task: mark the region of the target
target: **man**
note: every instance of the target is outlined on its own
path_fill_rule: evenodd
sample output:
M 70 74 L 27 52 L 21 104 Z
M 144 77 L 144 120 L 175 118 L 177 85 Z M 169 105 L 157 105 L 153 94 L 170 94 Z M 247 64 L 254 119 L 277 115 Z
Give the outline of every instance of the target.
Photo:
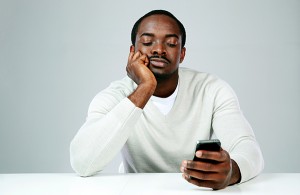
M 236 97 L 231 88 L 223 81 L 212 75 L 184 68 L 179 68 L 179 64 L 184 60 L 186 50 L 185 45 L 186 34 L 184 27 L 178 19 L 169 12 L 162 10 L 154 10 L 145 15 L 136 22 L 132 30 L 132 41 L 126 69 L 128 77 L 113 83 L 94 98 L 89 108 L 87 120 L 74 138 L 71 144 L 71 163 L 74 170 L 81 176 L 89 176 L 101 171 L 113 158 L 121 150 L 125 172 L 182 172 L 185 179 L 195 185 L 217 189 L 221 189 L 227 186 L 246 181 L 260 173 L 263 167 L 263 158 L 251 127 L 243 116 Z M 191 160 L 195 154 L 195 145 L 197 140 L 211 139 L 213 137 L 220 139 L 222 144 L 222 149 L 218 152 L 200 150 L 196 152 L 196 156 L 203 160 L 197 161 Z

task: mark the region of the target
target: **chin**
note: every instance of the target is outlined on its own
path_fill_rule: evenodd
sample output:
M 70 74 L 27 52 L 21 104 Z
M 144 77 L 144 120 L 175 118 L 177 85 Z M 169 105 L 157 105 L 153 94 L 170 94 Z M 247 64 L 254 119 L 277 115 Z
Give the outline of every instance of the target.
M 153 72 L 153 73 L 155 77 L 155 78 L 160 79 L 166 79 L 170 77 L 170 75 L 165 73 L 157 73 Z
M 161 80 L 165 80 L 169 79 L 174 76 L 174 73 L 175 75 L 177 71 L 175 71 L 171 73 L 163 73 L 153 72 L 154 75 L 157 81 Z

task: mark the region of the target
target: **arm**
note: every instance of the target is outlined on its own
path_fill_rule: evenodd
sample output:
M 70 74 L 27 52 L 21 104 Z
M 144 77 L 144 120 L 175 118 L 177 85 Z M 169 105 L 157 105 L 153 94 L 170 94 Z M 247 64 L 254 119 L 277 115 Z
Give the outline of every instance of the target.
M 114 157 L 121 149 L 127 140 L 134 125 L 141 115 L 142 111 L 141 109 L 136 107 L 128 98 L 115 91 L 115 87 L 119 87 L 120 84 L 114 82 L 111 86 L 98 94 L 91 103 L 88 112 L 88 117 L 73 139 L 70 145 L 70 159 L 72 167 L 80 176 L 90 176 L 102 170 Z
M 263 169 L 263 160 L 261 152 L 256 140 L 253 132 L 250 126 L 242 114 L 236 96 L 230 87 L 226 84 L 219 81 L 217 86 L 210 90 L 211 98 L 214 102 L 214 106 L 212 126 L 214 132 L 217 138 L 221 140 L 224 149 L 219 152 L 205 151 L 198 151 L 196 154 L 198 158 L 213 160 L 209 162 L 199 161 L 183 161 L 181 169 L 183 173 L 183 177 L 193 184 L 200 186 L 209 187 L 215 189 L 221 189 L 236 183 L 246 181 L 255 176 Z
M 147 56 L 139 51 L 135 53 L 134 54 L 134 49 L 132 46 L 131 49 L 128 60 L 128 64 L 126 68 L 128 76 L 138 85 L 137 89 L 128 97 L 137 107 L 144 108 L 144 107 L 150 98 L 153 94 L 156 88 L 157 84 L 156 78 L 155 77 L 148 67 L 149 61 Z
M 240 170 L 241 176 L 241 181 L 239 182 L 244 182 L 258 175 L 262 170 L 264 166 L 264 162 L 261 150 L 253 132 L 252 128 L 244 116 L 240 108 L 238 100 L 233 90 L 228 84 L 224 82 L 220 82 L 216 89 L 215 108 L 213 118 L 213 122 L 212 126 L 216 136 L 221 139 L 223 147 L 227 150 L 230 155 L 230 158 L 234 160 L 238 166 Z
M 155 78 L 151 71 L 147 68 L 148 58 L 139 52 L 136 53 L 130 52 L 127 67 L 128 76 L 138 85 L 133 91 L 128 91 L 128 86 L 122 82 L 116 82 L 96 96 L 90 105 L 87 119 L 72 141 L 70 147 L 70 158 L 73 169 L 81 176 L 90 176 L 102 170 L 106 164 L 110 162 L 113 158 L 121 149 L 127 140 L 133 127 L 138 120 L 142 113 L 142 109 L 146 104 L 156 88 L 156 80 L 152 80 L 150 78 Z

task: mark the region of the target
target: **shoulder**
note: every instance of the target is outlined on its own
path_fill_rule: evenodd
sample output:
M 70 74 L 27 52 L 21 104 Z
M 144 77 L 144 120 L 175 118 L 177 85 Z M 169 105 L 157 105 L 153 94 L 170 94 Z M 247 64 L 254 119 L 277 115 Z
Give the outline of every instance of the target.
M 180 81 L 184 86 L 189 88 L 195 92 L 196 91 L 204 91 L 206 95 L 213 96 L 221 95 L 221 96 L 225 95 L 226 96 L 235 96 L 235 94 L 233 90 L 229 84 L 225 81 L 214 74 L 203 72 L 187 68 L 181 67 L 179 70 L 179 75 Z
M 136 87 L 134 82 L 128 77 L 124 77 L 123 79 L 117 80 L 112 82 L 108 87 L 97 93 L 95 97 L 92 100 L 89 106 L 88 113 L 89 113 L 89 117 L 93 116 L 95 113 L 100 114 L 98 113 L 104 114 L 111 110 L 119 103 L 127 97 L 134 89 Z
M 224 86 L 228 85 L 227 83 L 216 75 L 214 74 L 203 72 L 198 71 L 196 70 L 183 67 L 182 66 L 179 70 L 179 75 L 181 82 L 182 82 L 194 85 L 200 85 L 203 87 L 210 87 Z
M 120 94 L 122 96 L 128 96 L 137 86 L 130 78 L 126 76 L 127 77 L 122 78 L 122 79 L 111 82 L 109 86 L 103 90 L 98 93 L 98 95 L 105 93 L 114 94 Z
M 109 86 L 97 93 L 95 97 L 93 98 L 92 103 L 92 104 L 97 103 L 95 104 L 102 103 L 106 103 L 110 102 L 117 103 L 119 102 L 130 94 L 131 94 L 134 89 L 136 88 L 136 84 L 128 77 L 125 77 L 122 79 L 111 82 Z

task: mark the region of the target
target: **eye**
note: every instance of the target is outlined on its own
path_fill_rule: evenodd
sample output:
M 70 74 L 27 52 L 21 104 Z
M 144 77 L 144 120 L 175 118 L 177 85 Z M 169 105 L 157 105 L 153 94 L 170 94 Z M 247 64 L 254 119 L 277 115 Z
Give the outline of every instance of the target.
M 152 44 L 152 42 L 147 42 L 145 43 L 141 43 L 145 46 L 151 46 Z
M 177 46 L 177 44 L 169 43 L 167 43 L 168 46 L 173 48 Z

